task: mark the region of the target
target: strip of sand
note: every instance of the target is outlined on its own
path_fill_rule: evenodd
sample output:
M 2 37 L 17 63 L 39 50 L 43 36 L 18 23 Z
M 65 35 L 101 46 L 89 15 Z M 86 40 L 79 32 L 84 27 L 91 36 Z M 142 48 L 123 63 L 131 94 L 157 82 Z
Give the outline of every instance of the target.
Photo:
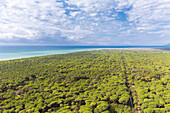
M 108 50 L 125 50 L 138 51 L 170 51 L 170 48 L 111 48 Z M 107 50 L 109 49 L 105 49 L 103 50 Z

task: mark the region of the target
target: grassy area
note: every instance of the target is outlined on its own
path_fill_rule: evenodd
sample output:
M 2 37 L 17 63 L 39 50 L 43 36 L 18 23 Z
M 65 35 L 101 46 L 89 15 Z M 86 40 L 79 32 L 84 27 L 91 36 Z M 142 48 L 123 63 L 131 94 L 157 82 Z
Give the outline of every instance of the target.
M 49 112 L 58 113 L 131 113 L 133 109 L 135 112 L 139 111 L 145 113 L 163 113 L 170 112 L 170 52 L 166 51 L 145 51 L 101 50 L 96 51 L 79 52 L 57 55 L 53 55 L 29 58 L 4 61 L 0 61 L 0 113 L 41 113 Z M 134 108 L 131 108 L 130 97 L 131 95 Z

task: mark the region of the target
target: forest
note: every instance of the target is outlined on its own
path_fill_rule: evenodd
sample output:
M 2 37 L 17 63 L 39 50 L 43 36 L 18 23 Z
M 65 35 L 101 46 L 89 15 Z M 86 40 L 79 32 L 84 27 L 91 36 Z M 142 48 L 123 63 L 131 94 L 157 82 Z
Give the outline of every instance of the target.
M 0 61 L 0 113 L 170 113 L 170 51 L 136 51 L 114 50 L 94 50 L 92 51 L 87 51 L 45 56 L 36 57 L 19 59 L 4 61 Z

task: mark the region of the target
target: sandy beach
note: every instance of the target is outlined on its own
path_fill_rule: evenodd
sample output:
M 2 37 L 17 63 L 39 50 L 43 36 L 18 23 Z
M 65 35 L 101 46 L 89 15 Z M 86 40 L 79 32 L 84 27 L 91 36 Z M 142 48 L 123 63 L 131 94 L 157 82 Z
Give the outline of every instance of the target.
M 166 50 L 166 48 L 112 48 L 108 50 L 127 50 L 138 51 L 168 51 L 168 49 Z M 103 49 L 106 50 L 108 49 Z M 170 49 L 170 48 L 169 47 L 169 49 Z

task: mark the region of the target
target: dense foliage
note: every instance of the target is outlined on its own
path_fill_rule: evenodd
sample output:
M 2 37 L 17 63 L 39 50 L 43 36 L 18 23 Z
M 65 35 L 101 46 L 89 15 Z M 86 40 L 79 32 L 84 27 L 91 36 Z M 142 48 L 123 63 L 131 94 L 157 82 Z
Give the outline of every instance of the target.
M 58 113 L 131 113 L 133 110 L 148 113 L 163 113 L 170 112 L 170 52 L 163 52 L 159 51 L 157 52 L 135 51 L 123 51 L 102 50 L 98 51 L 79 52 L 59 55 L 53 55 L 29 58 L 4 61 L 0 61 L 0 112 L 7 113 L 43 113 L 47 112 Z M 134 108 L 131 108 L 130 98 L 131 96 Z

